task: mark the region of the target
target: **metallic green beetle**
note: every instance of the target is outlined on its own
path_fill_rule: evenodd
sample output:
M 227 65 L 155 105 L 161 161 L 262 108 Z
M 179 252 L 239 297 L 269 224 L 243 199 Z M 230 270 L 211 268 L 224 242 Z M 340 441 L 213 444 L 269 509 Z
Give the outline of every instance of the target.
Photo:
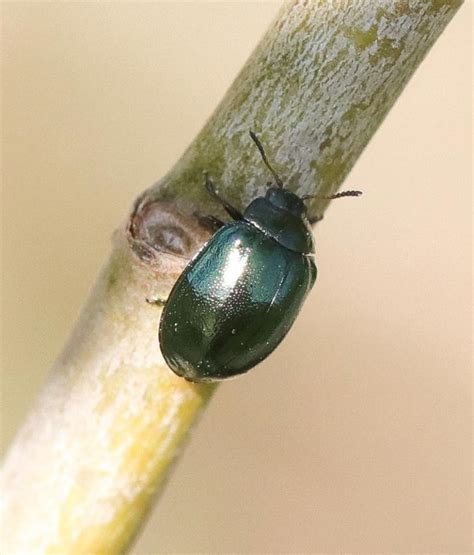
M 211 382 L 233 377 L 246 372 L 267 357 L 287 334 L 316 279 L 317 271 L 314 261 L 314 242 L 304 202 L 309 196 L 301 197 L 284 188 L 282 181 L 270 165 L 260 142 L 254 133 L 250 133 L 262 156 L 263 160 L 274 176 L 277 186 L 269 189 L 265 196 L 254 199 L 242 214 L 218 195 L 211 180 L 206 175 L 206 186 L 210 194 L 219 201 L 234 221 L 226 224 L 211 218 L 218 230 L 189 263 L 175 284 L 162 312 L 159 331 L 161 351 L 168 365 L 178 375 L 192 382 Z M 359 191 L 346 191 L 326 198 L 359 195 Z

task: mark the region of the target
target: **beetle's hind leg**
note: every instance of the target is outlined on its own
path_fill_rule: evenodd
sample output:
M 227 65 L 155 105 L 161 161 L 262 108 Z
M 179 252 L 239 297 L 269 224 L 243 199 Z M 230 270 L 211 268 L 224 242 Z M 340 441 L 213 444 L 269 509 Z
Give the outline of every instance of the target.
M 318 215 L 311 218 L 309 218 L 309 221 L 310 225 L 314 225 L 320 221 L 324 218 L 324 215 Z
M 228 214 L 235 220 L 243 220 L 243 214 L 224 199 L 217 191 L 215 185 L 206 172 L 205 174 L 205 185 L 207 190 L 211 197 L 218 201 L 223 207 Z
M 166 305 L 167 299 L 164 299 L 160 297 L 148 297 L 145 299 L 147 303 L 157 306 L 161 306 L 162 307 Z

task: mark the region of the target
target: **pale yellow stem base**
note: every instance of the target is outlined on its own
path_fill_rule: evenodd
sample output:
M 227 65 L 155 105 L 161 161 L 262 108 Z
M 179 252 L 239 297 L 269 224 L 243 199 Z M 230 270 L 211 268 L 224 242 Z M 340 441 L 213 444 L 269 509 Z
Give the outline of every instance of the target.
M 3 525 L 6 530 L 3 553 L 109 553 L 123 550 L 137 531 L 151 501 L 166 476 L 166 471 L 191 425 L 213 391 L 213 386 L 192 384 L 174 375 L 165 365 L 158 346 L 157 332 L 161 309 L 146 302 L 145 298 L 154 294 L 167 294 L 167 290 L 153 291 L 156 282 L 163 288 L 163 276 L 140 264 L 123 240 L 105 268 L 74 332 L 9 454 L 4 476 L 8 486 L 4 501 L 6 508 Z M 168 265 L 165 286 L 175 279 L 186 261 L 163 254 L 162 261 Z

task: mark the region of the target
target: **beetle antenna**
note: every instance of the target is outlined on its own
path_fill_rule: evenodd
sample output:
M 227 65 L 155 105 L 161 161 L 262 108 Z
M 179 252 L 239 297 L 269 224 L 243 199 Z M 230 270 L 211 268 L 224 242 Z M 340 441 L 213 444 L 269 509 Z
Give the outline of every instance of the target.
M 362 192 L 357 190 L 349 190 L 340 192 L 328 196 L 314 195 L 304 195 L 300 197 L 302 201 L 313 198 L 330 200 L 345 197 L 357 197 L 363 194 Z
M 261 155 L 263 161 L 274 177 L 277 184 L 280 188 L 284 188 L 283 182 L 276 172 L 270 164 L 266 156 L 263 146 L 260 141 L 256 135 L 253 131 L 249 131 L 250 136 L 256 145 Z

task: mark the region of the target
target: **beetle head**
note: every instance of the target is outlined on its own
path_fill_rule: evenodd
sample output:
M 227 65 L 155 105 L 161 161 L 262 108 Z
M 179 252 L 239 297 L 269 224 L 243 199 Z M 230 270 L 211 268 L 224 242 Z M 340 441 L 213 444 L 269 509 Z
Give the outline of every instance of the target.
M 267 192 L 265 196 L 266 200 L 279 209 L 285 210 L 299 217 L 302 217 L 306 215 L 306 208 L 303 201 L 299 196 L 287 189 L 271 187 Z

